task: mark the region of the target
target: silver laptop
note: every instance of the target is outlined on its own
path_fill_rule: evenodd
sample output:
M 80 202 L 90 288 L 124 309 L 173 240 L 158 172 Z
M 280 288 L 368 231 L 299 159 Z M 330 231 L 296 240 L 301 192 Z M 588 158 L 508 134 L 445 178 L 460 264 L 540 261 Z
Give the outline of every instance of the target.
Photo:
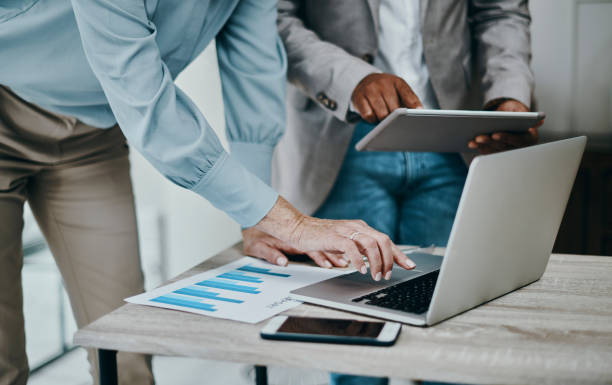
M 539 279 L 545 270 L 583 153 L 587 139 L 583 136 L 475 158 L 470 167 L 444 257 L 427 254 L 411 254 L 410 258 L 417 264 L 416 269 L 409 271 L 395 267 L 390 281 L 376 282 L 368 276 L 357 272 L 324 281 L 292 291 L 292 297 L 307 302 L 415 325 L 432 325 Z

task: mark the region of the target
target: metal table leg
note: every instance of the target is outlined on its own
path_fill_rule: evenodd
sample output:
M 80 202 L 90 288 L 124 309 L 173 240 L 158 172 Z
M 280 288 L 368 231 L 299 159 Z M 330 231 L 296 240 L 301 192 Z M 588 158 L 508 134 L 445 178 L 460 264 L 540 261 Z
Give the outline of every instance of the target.
M 98 349 L 99 361 L 99 367 L 100 385 L 118 385 L 117 363 L 116 358 L 117 351 L 112 350 Z
M 255 366 L 255 385 L 268 385 L 267 367 L 265 366 Z
M 99 359 L 100 385 L 118 385 L 117 365 L 116 358 L 117 351 L 112 350 L 98 349 Z M 255 385 L 268 385 L 267 370 L 267 366 L 255 366 Z

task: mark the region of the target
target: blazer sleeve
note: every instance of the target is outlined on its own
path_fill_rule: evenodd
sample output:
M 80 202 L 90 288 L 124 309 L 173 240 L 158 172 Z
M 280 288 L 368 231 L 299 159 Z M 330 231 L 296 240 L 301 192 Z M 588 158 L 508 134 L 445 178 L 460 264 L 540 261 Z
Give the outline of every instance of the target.
M 325 108 L 331 111 L 336 118 L 346 122 L 352 93 L 357 84 L 368 74 L 380 72 L 376 67 L 356 57 L 334 44 L 322 40 L 311 30 L 307 28 L 299 15 L 302 4 L 302 0 L 281 0 L 278 4 L 278 30 L 286 49 L 288 61 L 288 80 L 312 99 L 318 101 Z
M 485 105 L 494 100 L 502 98 L 516 99 L 530 108 L 534 86 L 534 76 L 530 67 L 531 53 L 530 30 L 530 16 L 527 1 L 523 0 L 471 0 L 469 4 L 469 16 L 472 35 L 475 43 L 477 67 Z

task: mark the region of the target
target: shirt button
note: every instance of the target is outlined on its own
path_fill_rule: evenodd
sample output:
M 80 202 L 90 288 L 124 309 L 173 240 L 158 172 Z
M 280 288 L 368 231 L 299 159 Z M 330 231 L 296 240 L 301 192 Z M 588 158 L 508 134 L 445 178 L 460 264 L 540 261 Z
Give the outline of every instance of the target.
M 373 55 L 367 53 L 363 55 L 362 55 L 361 59 L 366 62 L 370 64 L 373 64 L 374 60 Z

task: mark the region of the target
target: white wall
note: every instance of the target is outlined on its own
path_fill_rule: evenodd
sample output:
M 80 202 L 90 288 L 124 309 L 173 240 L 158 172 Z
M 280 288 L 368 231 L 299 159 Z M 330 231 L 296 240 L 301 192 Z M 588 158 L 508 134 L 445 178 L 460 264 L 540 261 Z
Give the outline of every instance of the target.
M 541 133 L 546 138 L 587 134 L 592 147 L 612 147 L 612 0 L 531 0 L 530 7 L 532 18 L 532 29 L 533 67 L 536 79 L 536 95 L 538 102 L 538 109 L 545 112 L 547 117 Z
M 554 134 L 564 135 L 570 132 L 569 118 L 571 113 L 567 108 L 571 102 L 571 94 L 572 54 L 570 48 L 572 38 L 573 0 L 536 0 L 530 2 L 530 9 L 532 16 L 532 48 L 533 52 L 532 65 L 536 79 L 535 93 L 539 110 L 544 111 L 547 115 L 542 131 L 550 136 Z

